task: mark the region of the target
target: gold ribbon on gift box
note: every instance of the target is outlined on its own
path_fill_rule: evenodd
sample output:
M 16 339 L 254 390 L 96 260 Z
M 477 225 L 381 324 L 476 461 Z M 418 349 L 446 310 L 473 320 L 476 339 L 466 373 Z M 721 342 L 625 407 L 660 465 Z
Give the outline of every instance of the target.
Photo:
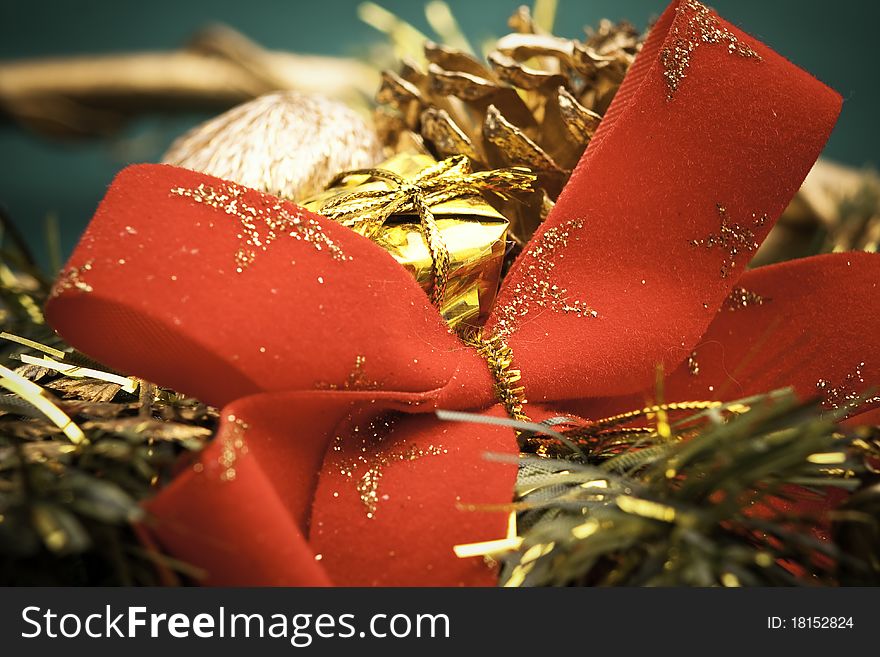
M 451 326 L 464 322 L 475 323 L 485 318 L 497 291 L 504 257 L 508 220 L 484 200 L 483 194 L 491 194 L 504 201 L 533 191 L 534 174 L 522 167 L 472 172 L 467 157 L 457 156 L 438 162 L 426 154 L 402 153 L 374 168 L 344 172 L 336 177 L 325 192 L 304 201 L 302 205 L 350 228 L 377 243 L 412 273 Z

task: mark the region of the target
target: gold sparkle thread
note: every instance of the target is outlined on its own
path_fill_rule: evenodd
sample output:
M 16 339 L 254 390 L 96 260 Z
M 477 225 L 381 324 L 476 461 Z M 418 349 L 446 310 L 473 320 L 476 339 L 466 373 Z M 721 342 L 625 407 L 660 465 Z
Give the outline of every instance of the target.
M 807 456 L 807 462 L 824 465 L 845 463 L 848 458 L 847 454 L 843 452 L 827 452 L 823 453 L 815 453 Z
M 388 169 L 372 168 L 347 171 L 338 175 L 328 187 L 332 188 L 353 177 L 380 180 L 387 184 L 386 189 L 357 190 L 321 201 L 316 208 L 321 214 L 350 228 L 355 227 L 368 237 L 375 233 L 396 213 L 414 212 L 419 218 L 422 237 L 429 251 L 432 263 L 431 280 L 428 292 L 432 303 L 439 308 L 443 303 L 449 281 L 450 255 L 431 208 L 456 198 L 478 196 L 488 192 L 508 199 L 519 193 L 530 192 L 537 177 L 527 169 L 520 167 L 473 172 L 466 156 L 456 156 L 436 163 L 423 169 L 410 179 Z
M 516 512 L 511 512 L 508 517 L 508 524 L 506 536 L 504 538 L 465 544 L 460 544 L 453 546 L 453 551 L 458 558 L 469 558 L 479 556 L 490 557 L 517 550 L 522 546 L 523 538 L 518 536 Z
M 485 337 L 480 329 L 470 329 L 461 332 L 462 341 L 475 349 L 480 356 L 486 363 L 494 381 L 493 387 L 497 399 L 511 418 L 515 420 L 528 422 L 531 418 L 524 412 L 524 407 L 527 402 L 524 386 L 519 385 L 521 378 L 521 371 L 511 367 L 513 362 L 513 351 L 502 335 L 495 333 Z
M 722 203 L 717 203 L 716 208 L 720 223 L 720 229 L 718 233 L 711 233 L 708 237 L 691 241 L 692 246 L 720 249 L 724 254 L 720 272 L 722 278 L 727 278 L 735 267 L 740 255 L 748 255 L 757 250 L 759 244 L 752 228 L 740 225 L 731 219 L 726 207 Z M 754 227 L 758 228 L 764 225 L 769 218 L 766 213 L 759 217 L 756 213 L 752 213 L 751 218 Z
M 4 331 L 5 332 L 0 333 L 0 339 L 3 339 L 23 345 L 35 350 L 42 352 L 59 359 L 63 359 L 66 355 L 64 351 L 59 350 L 21 336 L 9 333 Z
M 685 0 L 676 10 L 678 14 L 671 30 L 671 44 L 660 51 L 660 60 L 664 69 L 663 74 L 668 87 L 667 100 L 673 99 L 688 71 L 693 54 L 701 45 L 725 45 L 729 54 L 757 61 L 762 61 L 760 55 L 752 48 L 738 39 L 735 35 L 721 25 L 719 20 L 709 8 L 696 0 Z
M 458 23 L 449 5 L 442 0 L 430 0 L 425 6 L 425 15 L 428 22 L 443 44 L 451 48 L 474 55 L 476 54 Z
M 521 556 L 519 562 L 513 569 L 508 579 L 502 586 L 509 588 L 520 587 L 525 581 L 526 577 L 533 569 L 540 558 L 544 557 L 552 552 L 556 546 L 555 540 L 545 543 L 537 543 L 528 548 Z M 573 533 L 579 528 L 576 527 Z
M 137 390 L 139 384 L 137 379 L 121 376 L 100 370 L 59 362 L 47 357 L 38 358 L 24 354 L 20 356 L 22 362 L 56 371 L 73 378 L 88 378 L 100 380 L 119 385 L 124 392 L 133 393 Z
M 40 307 L 31 296 L 24 291 L 19 291 L 15 295 L 19 303 L 24 309 L 33 323 L 42 325 L 46 322 Z M 20 289 L 19 279 L 5 263 L 0 263 L 0 282 L 7 288 L 13 290 Z
M 282 201 L 258 194 L 254 202 L 250 203 L 244 200 L 246 189 L 234 183 L 224 182 L 215 187 L 204 183 L 195 188 L 176 187 L 170 190 L 170 195 L 188 199 L 193 203 L 208 206 L 220 211 L 238 222 L 240 245 L 235 255 L 236 272 L 241 273 L 254 262 L 259 251 L 267 251 L 270 245 L 280 237 L 287 236 L 311 245 L 317 251 L 327 252 L 332 259 L 341 261 L 350 260 L 339 245 L 323 232 L 323 228 L 319 222 L 297 210 L 289 211 Z
M 626 513 L 664 522 L 670 523 L 675 521 L 677 513 L 675 508 L 649 500 L 639 498 L 631 496 L 619 496 L 615 498 L 616 505 Z
M 535 0 L 532 12 L 534 19 L 535 26 L 547 34 L 552 33 L 558 9 L 558 0 Z
M 663 401 L 664 395 L 664 373 L 662 364 L 658 364 L 655 371 L 655 394 L 657 403 L 656 420 L 656 431 L 658 436 L 667 440 L 672 438 L 672 431 L 667 411 L 664 407 Z
M 24 377 L 5 367 L 0 364 L 0 386 L 24 399 L 40 411 L 67 436 L 70 441 L 76 445 L 88 442 L 85 435 L 78 425 L 62 410 L 49 399 L 42 388 Z
M 357 6 L 357 13 L 360 20 L 377 30 L 386 34 L 394 47 L 398 59 L 408 57 L 421 64 L 426 64 L 423 45 L 429 40 L 427 36 L 413 26 L 377 4 L 373 2 L 363 2 Z
M 569 291 L 554 280 L 554 273 L 557 258 L 561 256 L 573 232 L 582 228 L 584 223 L 582 219 L 572 219 L 549 228 L 531 242 L 526 251 L 521 255 L 516 276 L 520 277 L 514 285 L 506 303 L 495 310 L 496 322 L 493 332 L 506 337 L 513 333 L 521 320 L 535 307 L 582 317 L 595 318 L 599 313 L 584 301 L 571 299 Z
M 685 401 L 653 405 L 600 419 L 590 423 L 590 427 L 596 427 L 623 424 L 633 419 L 647 415 L 653 415 L 660 412 L 679 411 L 706 410 L 724 407 L 726 403 L 719 401 Z M 745 412 L 749 408 L 739 404 L 726 405 L 728 410 L 737 413 Z

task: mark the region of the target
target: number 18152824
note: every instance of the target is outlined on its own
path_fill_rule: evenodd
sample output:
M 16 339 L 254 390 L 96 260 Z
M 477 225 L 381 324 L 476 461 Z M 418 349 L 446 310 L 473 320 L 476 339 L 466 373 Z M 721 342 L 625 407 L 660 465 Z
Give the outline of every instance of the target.
M 853 629 L 854 625 L 853 617 L 839 616 L 795 616 L 789 617 L 769 616 L 767 619 L 767 625 L 768 629 Z

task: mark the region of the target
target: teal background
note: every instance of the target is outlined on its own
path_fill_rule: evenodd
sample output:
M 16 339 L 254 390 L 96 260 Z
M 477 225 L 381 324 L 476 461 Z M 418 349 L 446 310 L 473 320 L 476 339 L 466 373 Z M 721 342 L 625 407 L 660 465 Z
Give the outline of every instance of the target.
M 214 21 L 228 23 L 269 48 L 321 54 L 356 55 L 382 36 L 356 17 L 357 0 L 294 1 L 290 0 L 158 0 L 135 2 L 104 0 L 54 1 L 0 0 L 0 59 L 176 48 L 201 26 Z M 842 116 L 826 150 L 826 156 L 858 166 L 880 164 L 880 143 L 877 126 L 880 97 L 877 68 L 877 26 L 880 19 L 880 2 L 850 0 L 823 2 L 806 0 L 715 0 L 711 4 L 726 18 L 840 91 L 846 100 Z M 27 133 L 15 124 L 0 121 L 0 199 L 33 245 L 38 256 L 45 261 L 43 227 L 47 213 L 55 213 L 60 223 L 64 251 L 71 249 L 115 172 L 130 161 L 156 160 L 175 136 L 204 117 L 192 115 L 139 118 L 114 140 L 57 142 Z M 600 18 L 629 19 L 641 28 L 664 9 L 664 0 L 560 0 L 556 33 L 576 37 L 584 24 L 593 24 Z M 520 3 L 506 0 L 449 0 L 454 14 L 476 44 L 486 37 L 506 33 L 506 19 Z M 427 32 L 421 0 L 378 0 L 380 4 Z

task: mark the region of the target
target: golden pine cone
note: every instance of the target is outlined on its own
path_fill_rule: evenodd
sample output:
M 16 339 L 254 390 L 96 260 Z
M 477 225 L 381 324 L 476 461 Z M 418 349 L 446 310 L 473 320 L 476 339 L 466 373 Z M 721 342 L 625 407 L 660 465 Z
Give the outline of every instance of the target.
M 567 181 L 642 44 L 643 37 L 630 23 L 603 20 L 595 30 L 587 28 L 585 41 L 562 38 L 539 31 L 526 8 L 522 7 L 508 21 L 513 32 L 499 39 L 484 63 L 465 52 L 428 41 L 424 47 L 427 71 L 410 62 L 404 62 L 399 73 L 385 70 L 377 97 L 376 125 L 383 143 L 392 151 L 417 149 L 442 159 L 457 154 L 467 154 L 476 170 L 526 165 L 537 174 L 541 194 L 524 204 L 500 209 L 512 218 L 512 236 L 521 243 L 527 241 Z

